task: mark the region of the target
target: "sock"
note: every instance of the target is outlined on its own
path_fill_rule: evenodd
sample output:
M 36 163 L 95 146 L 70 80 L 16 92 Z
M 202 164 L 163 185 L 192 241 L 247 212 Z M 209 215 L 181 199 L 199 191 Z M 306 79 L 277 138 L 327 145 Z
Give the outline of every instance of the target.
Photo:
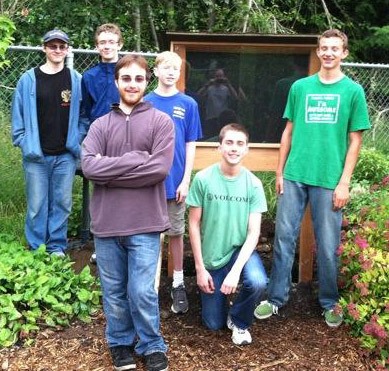
M 175 288 L 181 285 L 184 285 L 184 275 L 183 270 L 179 271 L 174 270 L 173 273 L 173 281 L 172 285 L 174 289 Z

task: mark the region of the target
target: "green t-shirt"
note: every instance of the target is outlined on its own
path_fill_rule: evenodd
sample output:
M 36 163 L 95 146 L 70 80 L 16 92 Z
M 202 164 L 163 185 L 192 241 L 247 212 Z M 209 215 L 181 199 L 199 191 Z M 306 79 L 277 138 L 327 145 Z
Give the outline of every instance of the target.
M 346 155 L 348 148 L 348 132 L 363 130 L 370 128 L 367 106 L 363 88 L 358 84 L 346 76 L 336 83 L 330 84 L 323 84 L 316 73 L 315 75 L 300 79 L 293 84 L 290 90 L 284 116 L 293 123 L 293 129 L 291 147 L 284 170 L 285 179 L 301 182 L 310 185 L 333 189 L 337 186 L 343 170 Z
M 221 268 L 229 262 L 235 250 L 243 245 L 247 237 L 249 214 L 267 212 L 267 205 L 261 181 L 253 174 L 245 168 L 242 168 L 240 174 L 233 178 L 226 178 L 221 172 L 219 164 L 215 164 L 197 173 L 192 183 L 186 202 L 188 206 L 198 207 L 202 208 L 201 230 L 202 254 L 205 267 L 212 270 Z

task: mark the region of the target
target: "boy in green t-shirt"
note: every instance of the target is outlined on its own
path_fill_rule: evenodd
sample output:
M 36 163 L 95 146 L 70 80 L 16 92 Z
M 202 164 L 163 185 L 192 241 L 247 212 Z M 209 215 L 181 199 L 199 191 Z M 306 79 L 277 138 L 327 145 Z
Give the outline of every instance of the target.
M 319 301 L 328 326 L 337 327 L 342 323 L 343 317 L 338 302 L 338 289 L 337 285 L 338 263 L 337 249 L 340 243 L 342 208 L 347 204 L 349 197 L 349 185 L 362 143 L 362 132 L 370 127 L 366 102 L 363 88 L 341 72 L 341 61 L 348 56 L 348 37 L 340 30 L 332 29 L 323 33 L 318 40 L 317 55 L 321 64 L 320 70 L 317 74 L 297 80 L 292 86 L 289 94 L 284 116 L 288 120 L 281 139 L 279 161 L 276 173 L 276 190 L 279 195 L 273 257 L 273 264 L 268 289 L 268 300 L 260 303 L 255 312 L 256 318 L 263 319 L 278 313 L 278 309 L 287 303 L 291 282 L 291 272 L 299 229 L 306 206 L 309 201 L 312 214 L 316 243 L 319 290 Z
M 222 128 L 219 136 L 221 161 L 197 173 L 194 179 L 186 202 L 189 207 L 189 234 L 195 262 L 198 286 L 201 290 L 203 324 L 212 330 L 218 330 L 227 325 L 232 331 L 232 339 L 235 344 L 240 345 L 250 344 L 252 339 L 248 329 L 252 323 L 254 308 L 265 288 L 267 280 L 265 270 L 259 255 L 255 250 L 260 233 L 261 213 L 268 211 L 261 181 L 240 164 L 248 151 L 248 134 L 245 128 L 238 124 L 229 124 Z M 239 280 L 242 284 L 232 306 L 229 307 L 228 295 L 236 293 Z

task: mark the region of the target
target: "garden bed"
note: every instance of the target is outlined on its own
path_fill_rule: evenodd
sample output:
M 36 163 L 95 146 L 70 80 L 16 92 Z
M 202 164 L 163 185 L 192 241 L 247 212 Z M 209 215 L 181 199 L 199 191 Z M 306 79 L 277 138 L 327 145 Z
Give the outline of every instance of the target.
M 352 339 L 345 324 L 337 329 L 331 329 L 325 325 L 317 300 L 315 284 L 309 285 L 294 285 L 289 303 L 281 315 L 262 321 L 256 320 L 251 329 L 253 340 L 252 345 L 242 347 L 234 345 L 231 340 L 231 333 L 228 329 L 215 332 L 208 331 L 201 325 L 200 314 L 200 304 L 190 251 L 186 249 L 185 265 L 188 266 L 186 281 L 190 305 L 188 313 L 176 316 L 170 312 L 170 280 L 166 274 L 166 257 L 163 263 L 160 291 L 162 326 L 162 332 L 169 346 L 169 371 L 192 371 L 306 370 L 336 371 L 347 370 L 370 370 L 369 359 L 364 356 L 357 339 Z M 40 332 L 34 344 L 29 349 L 18 346 L 0 350 L 0 370 L 14 371 L 19 370 L 41 371 L 64 370 L 102 371 L 112 369 L 109 352 L 104 339 L 104 331 L 105 321 L 103 313 L 99 312 L 95 315 L 91 324 L 85 324 L 78 321 L 74 322 L 71 327 L 58 331 L 48 328 Z M 93 246 L 89 244 L 81 248 L 75 248 L 69 251 L 77 270 L 88 264 Z M 269 269 L 270 256 L 265 242 L 261 254 L 266 265 Z M 138 370 L 145 370 L 142 359 L 137 359 Z M 92 272 L 96 273 L 96 267 L 91 265 Z M 271 227 L 267 234 L 272 234 Z

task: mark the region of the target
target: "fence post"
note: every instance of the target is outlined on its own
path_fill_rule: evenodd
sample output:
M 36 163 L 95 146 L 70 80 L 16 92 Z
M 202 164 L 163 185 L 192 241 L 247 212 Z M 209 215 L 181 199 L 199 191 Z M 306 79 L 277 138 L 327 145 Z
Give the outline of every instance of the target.
M 68 67 L 70 69 L 74 69 L 74 54 L 71 47 L 69 47 L 69 49 L 68 53 L 66 57 L 66 67 Z

